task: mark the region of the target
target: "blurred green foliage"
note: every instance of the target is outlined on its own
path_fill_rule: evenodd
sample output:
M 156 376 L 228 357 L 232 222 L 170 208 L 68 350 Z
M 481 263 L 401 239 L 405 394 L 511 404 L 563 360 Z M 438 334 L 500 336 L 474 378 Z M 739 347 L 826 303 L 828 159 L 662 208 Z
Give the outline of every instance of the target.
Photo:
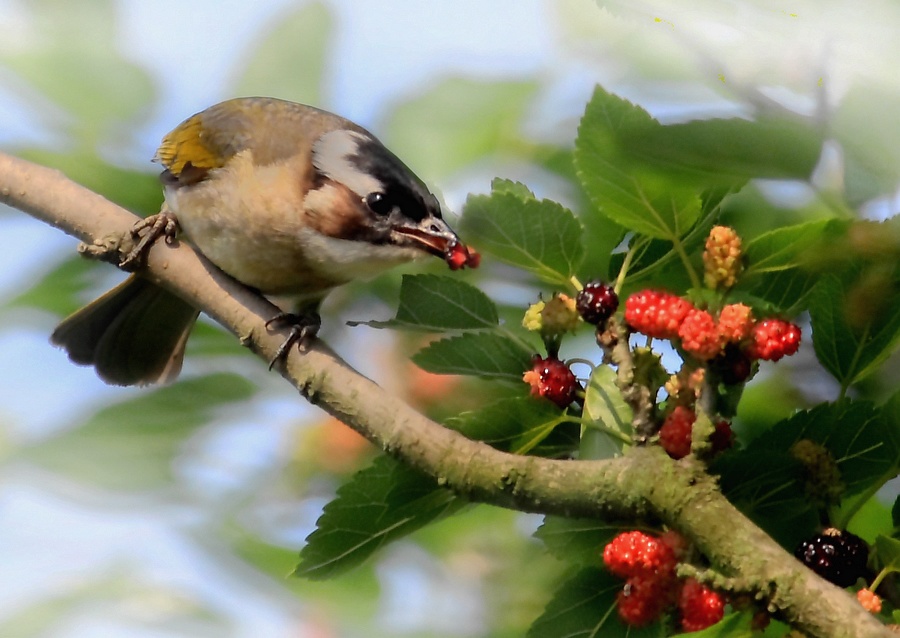
M 487 254 L 484 269 L 458 277 L 393 275 L 334 294 L 334 308 L 371 308 L 371 297 L 398 307 L 395 319 L 364 324 L 446 333 L 412 357 L 425 371 L 465 373 L 480 380 L 444 392 L 447 425 L 505 450 L 559 457 L 578 451 L 597 459 L 619 453 L 622 443 L 595 428 L 586 435 L 554 407 L 532 399 L 520 379 L 538 342 L 517 327 L 521 311 L 539 292 L 572 291 L 572 276 L 616 278 L 630 254 L 623 292 L 652 284 L 685 293 L 697 283 L 703 239 L 712 223 L 729 223 L 745 237 L 748 268 L 735 297 L 769 313 L 809 313 L 815 353 L 757 376 L 741 395 L 735 426 L 742 446 L 719 460 L 723 489 L 775 538 L 789 545 L 820 522 L 804 492 L 802 472 L 786 449 L 801 433 L 823 443 L 837 458 L 849 490 L 832 515 L 880 543 L 881 558 L 896 564 L 896 523 L 872 494 L 898 471 L 898 405 L 896 355 L 900 319 L 896 222 L 867 230 L 856 218 L 860 206 L 891 194 L 900 180 L 899 128 L 886 118 L 900 98 L 891 88 L 855 83 L 826 123 L 769 108 L 754 118 L 716 118 L 664 126 L 646 110 L 606 89 L 598 88 L 587 106 L 577 138 L 554 143 L 531 141 L 522 130 L 551 82 L 536 75 L 517 79 L 436 78 L 425 90 L 391 105 L 378 134 L 428 181 L 449 180 L 481 163 L 523 162 L 566 183 L 572 197 L 566 204 L 535 196 L 531 185 L 495 179 L 492 192 L 469 196 L 461 227 L 468 241 Z M 604 635 L 627 635 L 608 616 L 621 584 L 597 569 L 596 549 L 620 528 L 614 524 L 548 518 L 536 535 L 554 558 L 524 532 L 523 518 L 506 511 L 469 507 L 439 487 L 382 456 L 338 490 L 342 475 L 293 449 L 289 439 L 275 466 L 252 476 L 226 494 L 227 504 L 200 495 L 174 466 L 195 461 L 197 442 L 241 415 L 241 406 L 263 403 L 283 389 L 247 358 L 240 374 L 203 374 L 78 414 L 57 434 L 16 447 L 4 459 L 34 467 L 105 498 L 126 493 L 136 511 L 164 502 L 192 508 L 200 522 L 182 537 L 238 575 L 248 567 L 291 596 L 298 596 L 335 635 L 392 635 L 378 623 L 385 591 L 378 548 L 400 537 L 429 553 L 479 592 L 484 636 L 523 636 L 585 635 L 602 621 Z M 33 35 L 18 47 L 0 47 L 0 67 L 24 87 L 38 123 L 60 141 L 52 147 L 15 148 L 15 153 L 54 168 L 141 215 L 157 211 L 161 197 L 154 172 L 124 168 L 111 159 L 133 146 L 135 132 L 159 103 L 158 90 L 148 72 L 119 53 L 115 2 L 42 0 L 26 5 Z M 287 9 L 242 58 L 227 90 L 236 94 L 266 94 L 323 105 L 335 43 L 336 20 L 324 2 Z M 1 635 L 38 635 L 98 601 L 126 599 L 130 577 L 101 571 L 94 580 L 0 620 Z M 63 255 L 39 280 L 2 303 L 0 310 L 31 308 L 61 316 L 76 308 L 105 275 L 105 268 Z M 284 578 L 295 564 L 301 540 L 255 514 L 272 503 L 297 508 L 336 494 L 302 552 L 299 573 L 327 577 L 356 567 L 353 576 L 317 583 Z M 587 417 L 621 432 L 626 412 L 610 381 L 595 371 L 585 399 Z M 691 78 L 693 66 L 639 46 L 635 40 L 621 44 L 648 77 Z M 227 617 L 196 599 L 169 616 L 171 630 L 228 631 Z M 242 352 L 231 338 L 209 325 L 200 325 L 188 353 L 202 367 L 211 357 Z M 817 186 L 812 176 L 825 141 L 836 141 L 844 151 L 843 188 Z M 616 20 L 574 21 L 571 2 L 558 9 L 573 41 L 597 44 Z M 813 193 L 800 204 L 772 195 L 759 180 L 804 182 Z M 830 375 L 841 391 L 824 404 L 809 385 Z M 734 614 L 719 631 L 746 631 L 747 615 Z M 478 289 L 504 291 L 510 282 L 527 293 L 489 297 Z M 385 376 L 404 378 L 403 370 L 384 356 Z M 338 447 L 359 464 L 367 453 Z M 7 324 L 20 315 L 3 312 Z

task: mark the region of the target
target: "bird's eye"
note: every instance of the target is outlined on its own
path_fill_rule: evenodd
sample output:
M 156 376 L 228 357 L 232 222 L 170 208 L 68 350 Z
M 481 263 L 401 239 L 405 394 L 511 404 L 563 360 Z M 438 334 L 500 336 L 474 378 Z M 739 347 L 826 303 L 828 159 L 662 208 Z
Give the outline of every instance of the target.
M 387 215 L 393 210 L 394 204 L 386 197 L 384 193 L 374 192 L 367 195 L 364 200 L 369 209 L 378 215 Z

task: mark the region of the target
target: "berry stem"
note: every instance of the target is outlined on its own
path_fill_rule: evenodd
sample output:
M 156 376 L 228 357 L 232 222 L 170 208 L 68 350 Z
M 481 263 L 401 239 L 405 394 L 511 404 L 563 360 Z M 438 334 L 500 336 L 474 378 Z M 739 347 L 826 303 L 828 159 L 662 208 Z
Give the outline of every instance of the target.
M 583 285 L 580 281 L 576 276 L 572 275 L 569 280 L 570 283 L 576 291 L 580 291 L 583 289 Z
M 616 368 L 616 385 L 620 390 L 625 401 L 632 409 L 633 413 L 632 425 L 636 442 L 643 443 L 655 432 L 656 427 L 653 419 L 655 406 L 650 389 L 637 383 L 635 379 L 635 363 L 629 343 L 627 328 L 614 316 L 609 319 L 605 332 L 597 334 L 598 343 L 604 351 L 604 361 L 614 364 Z
M 626 277 L 629 270 L 635 254 L 636 254 L 636 246 L 637 242 L 627 250 L 618 274 L 613 288 L 616 294 L 620 294 L 622 288 Z
M 572 358 L 565 361 L 570 366 L 576 363 L 584 364 L 590 368 L 592 375 L 597 366 L 591 361 L 587 359 L 581 358 Z
M 880 571 L 876 577 L 872 582 L 868 588 L 870 591 L 875 592 L 880 585 L 883 581 L 891 572 L 891 571 L 887 566 Z

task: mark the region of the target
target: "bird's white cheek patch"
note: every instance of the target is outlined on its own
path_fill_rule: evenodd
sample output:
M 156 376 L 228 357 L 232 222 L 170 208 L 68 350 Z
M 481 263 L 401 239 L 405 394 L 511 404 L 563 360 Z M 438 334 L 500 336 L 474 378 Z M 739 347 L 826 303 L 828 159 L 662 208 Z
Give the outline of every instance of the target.
M 353 131 L 339 130 L 324 134 L 315 144 L 313 150 L 313 162 L 317 170 L 337 182 L 342 184 L 355 193 L 361 198 L 373 192 L 382 192 L 385 186 L 381 181 L 359 169 L 348 158 L 358 154 L 360 142 L 366 142 L 371 141 L 361 134 Z

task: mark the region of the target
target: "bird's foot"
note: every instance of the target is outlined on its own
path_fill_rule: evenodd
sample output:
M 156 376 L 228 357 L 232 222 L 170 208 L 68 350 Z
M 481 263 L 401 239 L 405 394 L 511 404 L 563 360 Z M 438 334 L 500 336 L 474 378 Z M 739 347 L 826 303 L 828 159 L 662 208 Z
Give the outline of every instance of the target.
M 321 316 L 314 310 L 308 310 L 300 313 L 280 313 L 265 323 L 266 328 L 290 326 L 290 331 L 287 338 L 279 347 L 269 365 L 270 371 L 276 363 L 284 359 L 292 346 L 296 344 L 301 353 L 306 352 L 315 338 L 321 326 Z
M 160 237 L 165 237 L 166 243 L 171 243 L 178 232 L 178 223 L 174 214 L 164 204 L 160 212 L 143 219 L 136 223 L 130 232 L 132 239 L 137 239 L 137 243 L 127 252 L 119 263 L 121 268 L 130 270 L 145 257 L 148 250 Z

